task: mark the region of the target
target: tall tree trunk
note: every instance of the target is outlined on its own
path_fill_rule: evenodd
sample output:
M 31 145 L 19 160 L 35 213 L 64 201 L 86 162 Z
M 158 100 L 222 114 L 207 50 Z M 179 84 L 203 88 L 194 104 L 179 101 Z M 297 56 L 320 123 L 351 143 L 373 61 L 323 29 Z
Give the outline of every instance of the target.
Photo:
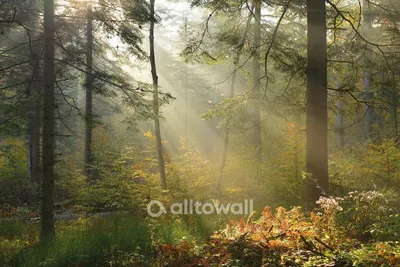
M 259 61 L 260 56 L 261 34 L 261 0 L 254 0 L 254 6 L 255 10 L 254 12 L 255 16 L 254 31 L 254 47 L 255 51 L 254 55 L 253 78 L 253 87 L 254 85 L 253 91 L 255 99 L 254 114 L 254 142 L 256 154 L 256 159 L 261 160 L 262 151 L 261 128 L 261 117 L 260 106 L 261 96 L 260 92 L 261 86 L 260 82 L 261 72 L 261 67 Z
M 365 107 L 365 137 L 368 141 L 372 138 L 373 132 L 373 124 L 374 110 L 370 103 L 372 102 L 373 98 L 373 92 L 370 91 L 370 82 L 371 76 L 370 72 L 368 68 L 369 62 L 367 55 L 364 61 L 364 77 L 365 99 L 366 104 Z M 367 12 L 369 12 L 369 5 L 368 0 L 363 0 L 363 34 L 366 38 L 371 27 L 371 15 Z
M 165 190 L 167 189 L 165 166 L 162 143 L 159 116 L 159 103 L 158 82 L 158 78 L 157 74 L 155 54 L 154 41 L 154 31 L 156 19 L 155 18 L 155 0 L 150 0 L 150 10 L 151 14 L 150 19 L 151 17 L 150 26 L 150 33 L 149 37 L 150 41 L 150 54 L 151 70 L 153 82 L 154 92 L 153 96 L 155 119 L 155 131 L 157 146 L 158 158 L 159 164 L 160 180 L 161 188 Z
M 93 70 L 93 20 L 92 1 L 90 0 L 88 4 L 87 17 L 87 36 L 86 59 L 86 63 L 87 67 L 86 74 L 86 81 L 85 85 L 86 89 L 86 110 L 85 133 L 85 170 L 87 177 L 90 177 L 92 165 L 92 148 L 91 150 L 92 142 L 92 119 L 93 121 L 92 112 L 92 100 L 93 78 L 92 74 Z
M 38 30 L 36 18 L 32 13 L 29 13 L 32 33 L 31 34 L 35 40 L 31 45 L 31 52 L 32 62 L 31 66 L 32 76 L 32 82 L 29 86 L 28 90 L 28 94 L 30 98 L 30 105 L 28 113 L 28 155 L 29 177 L 32 183 L 40 183 L 41 174 L 40 161 L 40 144 L 41 114 L 41 104 L 40 97 L 42 90 L 40 61 L 41 53 L 41 42 L 35 39 L 41 38 Z M 39 8 L 36 0 L 32 0 L 31 10 L 35 10 Z
M 326 12 L 325 1 L 307 0 L 307 21 L 308 25 L 307 36 L 308 40 L 307 55 L 308 60 L 307 73 L 307 124 L 306 128 L 307 142 L 306 168 L 309 175 L 306 186 L 306 194 L 309 200 L 314 201 L 318 199 L 321 194 L 328 193 L 329 186 L 328 169 L 328 159 L 327 152 L 328 148 L 327 131 L 327 57 L 326 24 Z
M 365 107 L 365 137 L 368 141 L 372 138 L 373 132 L 373 120 L 374 112 L 373 108 L 371 104 L 373 98 L 373 94 L 370 90 L 370 74 L 368 70 L 364 70 L 364 75 L 365 99 L 366 104 Z
M 248 20 L 246 28 L 243 36 L 240 43 L 238 44 L 236 53 L 235 57 L 233 61 L 234 71 L 231 82 L 229 98 L 234 98 L 236 80 L 237 76 L 237 72 L 238 70 L 236 69 L 239 63 L 241 54 L 246 40 L 248 35 L 248 33 L 251 23 L 251 17 L 252 19 L 251 15 Z M 217 193 L 220 197 L 222 181 L 228 153 L 229 141 L 229 121 L 228 123 L 224 129 L 224 144 L 222 157 L 220 165 L 219 173 L 219 177 L 218 177 L 216 189 L 217 189 Z
M 344 134 L 343 115 L 343 103 L 341 99 L 342 95 L 343 97 L 343 92 L 339 91 L 338 90 L 337 95 L 338 99 L 336 105 L 336 110 L 337 114 L 336 118 L 337 120 L 336 135 L 337 139 L 337 143 L 339 146 L 340 147 L 344 147 Z M 340 88 L 339 83 L 339 78 L 337 74 L 335 74 L 335 79 L 336 89 L 338 89 Z
M 188 103 L 189 99 L 188 94 L 188 70 L 187 62 L 185 62 L 185 145 L 186 151 L 188 148 Z M 188 15 L 186 12 L 185 17 L 185 22 L 184 20 L 185 25 L 185 29 L 184 31 L 185 37 L 185 46 L 189 45 L 188 44 Z
M 398 106 L 397 108 L 398 103 L 398 99 L 397 90 L 393 89 L 390 90 L 391 94 L 391 100 L 390 98 L 391 105 L 391 109 L 393 124 L 393 137 L 396 141 L 397 142 L 399 141 L 398 122 L 398 116 L 397 111 L 398 113 Z M 394 84 L 393 86 L 395 86 Z
M 54 235 L 53 197 L 54 187 L 54 125 L 55 121 L 54 110 L 54 95 L 55 73 L 54 69 L 55 41 L 54 7 L 54 0 L 44 0 L 44 101 L 43 124 L 43 174 L 41 198 L 41 204 L 40 219 L 41 227 L 40 238 L 43 240 L 50 236 Z

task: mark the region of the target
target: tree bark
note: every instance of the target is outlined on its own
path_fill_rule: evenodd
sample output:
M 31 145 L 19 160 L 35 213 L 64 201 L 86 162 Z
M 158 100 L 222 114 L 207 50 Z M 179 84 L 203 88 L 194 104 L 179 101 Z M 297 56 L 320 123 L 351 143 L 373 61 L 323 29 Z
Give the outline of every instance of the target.
M 31 53 L 32 61 L 31 66 L 32 76 L 32 81 L 29 86 L 28 91 L 29 103 L 28 120 L 28 164 L 29 168 L 28 173 L 31 182 L 36 183 L 40 183 L 41 174 L 40 161 L 40 144 L 41 114 L 41 105 L 40 96 L 42 91 L 40 60 L 41 42 L 35 40 L 35 42 L 31 44 Z M 35 39 L 40 37 L 38 30 L 36 18 L 33 14 L 29 13 L 29 21 L 31 24 L 31 35 Z M 31 9 L 35 10 L 38 8 L 37 1 L 32 1 L 32 5 Z
M 398 122 L 398 99 L 397 90 L 393 89 L 390 90 L 391 98 L 390 100 L 391 104 L 391 109 L 393 124 L 393 137 L 396 142 L 399 142 Z
M 85 132 L 85 172 L 88 177 L 90 177 L 92 165 L 92 148 L 91 150 L 92 142 L 92 122 L 93 118 L 92 114 L 93 110 L 93 102 L 92 98 L 93 90 L 93 74 L 92 76 L 93 68 L 93 20 L 92 1 L 90 0 L 88 4 L 87 17 L 87 36 L 86 59 L 86 81 L 85 85 L 86 89 L 86 109 Z
M 44 0 L 44 90 L 43 132 L 43 173 L 41 199 L 40 221 L 41 227 L 40 238 L 43 240 L 54 235 L 54 217 L 53 213 L 54 205 L 53 201 L 54 183 L 54 125 L 55 121 L 54 110 L 54 87 L 55 81 L 54 60 L 55 50 L 54 46 L 55 42 L 54 6 L 54 0 Z
M 309 175 L 306 185 L 306 194 L 309 200 L 314 201 L 318 199 L 321 194 L 327 194 L 329 190 L 328 165 L 328 159 L 327 152 L 328 148 L 327 131 L 327 53 L 326 28 L 326 12 L 325 1 L 307 0 L 307 21 L 308 25 L 307 36 L 308 40 L 307 55 L 308 60 L 307 73 L 307 122 L 306 126 L 307 144 L 306 168 Z
M 368 70 L 364 70 L 364 77 L 365 97 L 365 103 L 366 101 L 365 110 L 366 115 L 365 118 L 365 139 L 369 141 L 372 137 L 373 133 L 373 119 L 374 111 L 370 103 L 371 103 L 373 98 L 373 94 L 370 90 L 370 75 Z
M 373 126 L 374 108 L 368 103 L 371 103 L 373 99 L 373 93 L 370 89 L 371 75 L 369 70 L 367 66 L 369 65 L 368 60 L 368 56 L 365 57 L 364 64 L 364 77 L 365 99 L 366 104 L 365 109 L 366 114 L 365 115 L 365 137 L 367 141 L 371 139 L 373 134 Z M 367 0 L 363 0 L 363 21 L 362 25 L 363 29 L 364 37 L 367 37 L 369 29 L 371 28 L 371 17 L 368 13 L 369 9 L 369 4 Z
M 254 116 L 253 120 L 254 122 L 254 141 L 256 156 L 257 160 L 261 160 L 262 151 L 261 128 L 261 120 L 260 103 L 261 99 L 260 92 L 261 86 L 260 82 L 261 72 L 261 67 L 259 63 L 260 54 L 261 36 L 261 0 L 254 0 L 254 6 L 255 10 L 254 13 L 255 18 L 254 29 L 254 45 L 255 53 L 254 51 L 253 72 L 253 91 L 255 99 L 254 112 L 253 110 Z
M 28 173 L 31 182 L 36 183 L 40 183 L 40 129 L 41 125 L 40 114 L 41 102 L 37 100 L 39 100 L 41 91 L 40 76 L 40 64 L 39 53 L 36 54 L 37 50 L 32 55 L 33 62 L 32 67 L 33 74 L 32 75 L 33 82 L 31 83 L 28 91 L 30 99 L 30 111 L 28 111 L 28 164 L 29 168 Z
M 158 158 L 159 164 L 160 180 L 161 188 L 165 190 L 167 189 L 166 175 L 165 168 L 165 162 L 164 158 L 160 126 L 159 115 L 159 99 L 158 84 L 158 80 L 156 64 L 154 42 L 154 35 L 155 21 L 156 23 L 155 16 L 155 0 L 150 0 L 150 10 L 151 14 L 150 19 L 151 17 L 150 26 L 150 33 L 149 37 L 150 41 L 150 55 L 151 71 L 152 75 L 154 92 L 153 96 L 154 98 L 153 100 L 155 117 L 154 122 L 155 120 L 155 131 L 157 146 Z
M 336 105 L 336 109 L 337 115 L 336 117 L 337 125 L 336 129 L 337 143 L 341 148 L 344 147 L 344 134 L 343 115 L 343 103 L 341 100 L 342 95 L 343 97 L 343 92 L 338 91 L 337 94 L 338 99 Z M 339 78 L 337 74 L 335 74 L 335 79 L 336 89 L 339 89 Z
M 188 69 L 187 62 L 185 62 L 185 147 L 187 151 L 188 149 L 188 105 L 189 97 L 188 78 Z M 185 42 L 185 46 L 189 45 L 188 44 L 188 14 L 185 14 L 185 19 L 184 23 L 185 29 L 184 28 Z

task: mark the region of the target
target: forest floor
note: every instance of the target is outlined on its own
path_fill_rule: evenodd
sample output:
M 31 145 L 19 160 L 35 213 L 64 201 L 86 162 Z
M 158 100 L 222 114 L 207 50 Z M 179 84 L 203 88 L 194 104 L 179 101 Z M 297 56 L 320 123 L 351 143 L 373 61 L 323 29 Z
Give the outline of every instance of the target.
M 348 221 L 345 225 L 341 224 L 337 213 L 332 210 L 324 213 L 306 213 L 299 207 L 288 210 L 279 208 L 273 211 L 267 206 L 259 219 L 252 216 L 236 220 L 203 216 L 184 216 L 180 217 L 166 216 L 162 218 L 154 219 L 122 212 L 100 214 L 58 221 L 56 225 L 56 238 L 48 243 L 39 243 L 39 223 L 28 224 L 24 221 L 2 221 L 0 226 L 0 266 L 7 266 L 176 266 L 400 266 L 400 243 L 396 232 L 399 221 L 398 215 L 386 218 L 384 228 L 379 228 L 374 221 L 375 228 L 367 231 L 367 217 L 360 221 Z M 65 211 L 62 215 L 71 214 Z M 378 235 L 375 231 L 381 231 Z

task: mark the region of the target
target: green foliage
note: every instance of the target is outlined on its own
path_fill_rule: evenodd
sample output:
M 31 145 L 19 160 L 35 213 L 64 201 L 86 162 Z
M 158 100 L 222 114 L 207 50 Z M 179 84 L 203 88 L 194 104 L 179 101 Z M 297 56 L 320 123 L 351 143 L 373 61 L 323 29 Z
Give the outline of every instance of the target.
M 94 130 L 94 137 L 96 141 L 93 148 L 95 159 L 93 169 L 93 177 L 86 181 L 81 178 L 83 177 L 78 175 L 78 186 L 81 185 L 77 192 L 77 199 L 79 204 L 101 210 L 139 209 L 140 206 L 145 198 L 141 193 L 141 186 L 135 182 L 135 173 L 131 166 L 133 162 L 133 151 L 131 148 L 122 146 L 119 141 L 111 138 L 111 134 L 105 128 L 101 127 Z
M 0 217 L 0 266 L 15 266 L 17 260 L 19 255 L 23 249 L 30 249 L 37 244 L 38 240 L 39 229 L 39 225 L 35 224 L 27 224 L 22 221 L 10 220 L 6 220 Z
M 398 174 L 400 166 L 400 150 L 396 141 L 389 139 L 385 139 L 378 143 L 369 143 L 365 145 L 357 144 L 347 148 L 332 155 L 332 159 L 330 161 L 330 174 L 332 179 L 332 183 L 335 188 L 345 188 L 348 190 L 371 190 L 375 188 L 397 188 L 398 180 Z M 367 179 L 368 183 L 365 182 Z
M 80 169 L 72 162 L 68 162 L 62 161 L 56 165 L 57 180 L 56 181 L 56 191 L 57 199 L 75 199 L 79 197 L 83 188 L 86 186 L 86 177 L 82 173 Z
M 27 148 L 25 142 L 15 138 L 9 138 L 4 140 L 0 144 L 0 180 L 4 180 L 8 178 L 21 178 L 27 176 L 27 163 L 25 159 L 27 154 Z
M 343 198 L 340 205 L 343 207 L 344 211 L 338 215 L 338 219 L 344 225 L 346 225 L 347 235 L 362 240 L 368 240 L 372 239 L 383 240 L 397 240 L 400 232 L 399 214 L 394 212 L 384 194 L 376 191 L 357 192 L 351 192 Z
M 250 116 L 246 106 L 242 104 L 245 98 L 245 95 L 240 95 L 233 98 L 227 98 L 222 101 L 216 105 L 213 109 L 209 109 L 202 115 L 202 119 L 210 120 L 211 119 L 217 118 L 221 119 L 220 125 L 225 125 L 230 128 L 234 128 L 236 126 L 241 126 L 249 122 Z
M 46 244 L 41 244 L 30 250 L 26 250 L 22 252 L 18 266 L 69 266 L 72 262 L 76 266 L 114 266 L 109 264 L 109 258 L 114 259 L 119 258 L 120 251 L 133 251 L 139 247 L 143 251 L 147 250 L 148 238 L 149 237 L 146 226 L 135 221 L 136 217 L 127 217 L 115 216 L 107 220 L 93 218 L 89 219 L 81 219 L 69 225 L 58 225 L 59 229 L 57 237 L 52 243 Z
M 349 256 L 353 258 L 353 262 L 354 266 L 398 266 L 400 263 L 400 242 L 380 242 L 375 244 L 369 245 L 362 245 L 361 249 L 356 249 L 350 252 Z
M 286 135 L 278 141 L 277 147 L 279 147 L 278 153 L 271 158 L 271 168 L 272 176 L 280 179 L 274 179 L 274 191 L 275 199 L 282 199 L 286 201 L 285 206 L 295 205 L 301 203 L 298 199 L 304 199 L 304 187 L 305 181 L 302 177 L 306 160 L 305 150 L 306 148 L 306 144 L 305 135 L 300 126 L 295 123 L 289 122 Z
M 28 178 L 27 154 L 27 147 L 25 142 L 15 138 L 5 138 L 0 143 L 0 203 L 10 203 L 14 205 L 22 205 L 29 201 L 29 197 L 30 193 L 35 191 L 36 186 L 31 184 Z

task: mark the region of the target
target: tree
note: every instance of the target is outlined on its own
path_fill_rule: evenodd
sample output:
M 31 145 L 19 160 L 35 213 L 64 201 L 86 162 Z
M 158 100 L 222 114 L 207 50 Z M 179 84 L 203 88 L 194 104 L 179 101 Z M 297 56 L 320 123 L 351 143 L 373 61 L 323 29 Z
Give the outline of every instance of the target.
M 343 96 L 343 92 L 339 91 L 337 93 L 336 111 L 337 114 L 336 119 L 336 131 L 337 143 L 339 147 L 343 147 L 344 145 L 344 134 L 343 115 L 343 103 L 341 99 Z M 339 77 L 337 73 L 334 74 L 335 87 L 338 91 L 340 89 L 339 82 Z
M 221 190 L 222 180 L 228 154 L 229 140 L 230 129 L 229 128 L 229 122 L 225 125 L 224 134 L 224 141 L 223 152 L 221 162 L 220 164 L 219 175 L 216 188 L 217 188 L 217 193 L 220 194 Z M 249 29 L 251 24 L 252 15 L 250 15 L 248 19 L 248 20 L 245 31 L 240 42 L 237 46 L 236 51 L 236 55 L 235 55 L 233 60 L 233 64 L 235 68 L 239 65 L 240 59 L 241 54 L 247 38 Z M 232 75 L 230 87 L 230 93 L 229 98 L 233 98 L 235 93 L 235 88 L 237 75 L 237 71 L 235 71 Z
M 28 125 L 28 161 L 29 171 L 28 175 L 32 182 L 39 183 L 41 178 L 40 159 L 40 147 L 41 125 L 41 95 L 42 91 L 41 76 L 41 68 L 40 63 L 42 43 L 40 41 L 40 34 L 37 20 L 32 11 L 39 8 L 37 0 L 31 0 L 28 19 L 31 26 L 31 35 L 34 40 L 30 40 L 30 51 L 32 59 L 31 64 L 31 74 L 32 80 L 28 87 L 27 93 L 29 98 Z
M 329 189 L 328 166 L 328 139 L 327 134 L 328 130 L 327 123 L 327 57 L 326 24 L 326 12 L 325 1 L 307 0 L 307 36 L 308 40 L 307 51 L 307 58 L 308 62 L 307 67 L 307 119 L 306 126 L 307 146 L 306 167 L 309 177 L 307 177 L 306 192 L 308 198 L 313 201 L 317 200 L 321 194 L 327 194 Z
M 86 91 L 86 109 L 85 132 L 85 171 L 87 176 L 90 177 L 90 171 L 92 163 L 92 119 L 93 121 L 92 114 L 93 110 L 92 106 L 93 84 L 93 12 L 92 1 L 90 0 L 88 4 L 87 15 L 87 31 L 86 60 L 86 85 L 85 83 Z
M 54 102 L 55 76 L 54 66 L 55 46 L 55 34 L 54 11 L 54 0 L 44 0 L 44 100 L 43 123 L 43 173 L 41 199 L 40 220 L 41 227 L 40 236 L 41 240 L 43 240 L 54 235 L 55 229 L 54 230 L 53 202 L 54 180 L 54 134 L 54 122 L 55 124 L 54 111 L 55 107 Z
M 40 63 L 42 43 L 40 34 L 41 30 L 38 21 L 38 17 L 34 14 L 39 10 L 38 1 L 34 0 L 20 2 L 10 1 L 0 1 L 1 10 L 0 21 L 1 35 L 9 38 L 3 38 L 2 46 L 5 50 L 4 56 L 1 60 L 1 74 L 0 78 L 6 78 L 2 81 L 7 85 L 1 90 L 3 95 L 2 99 L 3 104 L 11 105 L 2 112 L 14 119 L 8 123 L 6 122 L 4 126 L 8 128 L 13 124 L 18 127 L 26 127 L 27 138 L 28 142 L 27 152 L 28 165 L 27 176 L 31 182 L 40 183 L 40 129 L 41 123 L 40 119 L 41 99 L 41 68 Z M 13 99 L 9 94 L 18 94 L 18 100 Z M 26 78 L 26 82 L 21 82 L 22 77 Z M 10 55 L 19 55 L 11 58 Z M 21 123 L 17 123 L 19 118 Z
M 365 138 L 370 141 L 373 131 L 373 124 L 374 110 L 371 104 L 373 97 L 373 92 L 371 92 L 370 83 L 371 85 L 371 76 L 370 71 L 367 66 L 369 65 L 368 58 L 365 54 L 364 67 L 364 78 L 365 100 L 366 103 L 365 108 L 366 112 L 365 121 Z M 368 31 L 370 31 L 371 27 L 371 14 L 369 11 L 369 4 L 367 0 L 364 0 L 362 4 L 363 6 L 363 10 L 362 17 L 363 15 L 362 24 L 363 28 L 364 36 L 366 36 Z
M 166 175 L 165 170 L 165 162 L 163 152 L 161 133 L 160 127 L 159 114 L 159 101 L 158 80 L 156 64 L 154 42 L 154 31 L 156 19 L 155 18 L 155 0 L 150 0 L 150 33 L 149 37 L 150 43 L 150 56 L 151 70 L 153 82 L 153 87 L 154 93 L 153 97 L 154 105 L 154 113 L 155 119 L 154 117 L 156 140 L 157 144 L 157 148 L 159 167 L 161 188 L 165 190 L 167 189 Z
M 261 160 L 262 149 L 261 130 L 261 121 L 260 100 L 261 102 L 260 96 L 261 86 L 260 82 L 261 74 L 261 67 L 259 61 L 260 56 L 261 34 L 261 0 L 254 0 L 254 15 L 255 19 L 254 28 L 254 54 L 253 77 L 253 91 L 255 99 L 254 114 L 254 142 L 256 154 L 256 159 Z

